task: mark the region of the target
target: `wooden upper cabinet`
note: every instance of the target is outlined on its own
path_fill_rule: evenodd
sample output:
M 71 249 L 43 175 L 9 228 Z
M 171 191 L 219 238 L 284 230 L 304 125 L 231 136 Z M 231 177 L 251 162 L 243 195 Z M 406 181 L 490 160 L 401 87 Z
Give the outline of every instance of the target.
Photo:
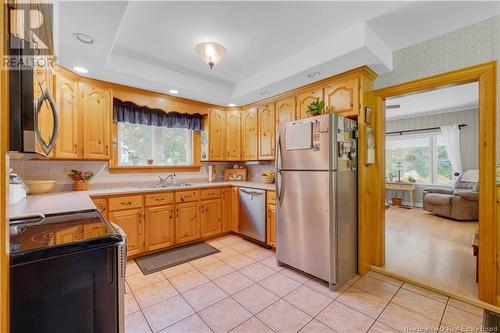
M 128 210 L 123 210 L 111 212 L 109 214 L 109 220 L 114 223 L 121 227 L 125 233 L 127 238 L 127 252 L 128 256 L 133 256 L 139 254 L 143 251 L 144 240 L 142 214 L 142 209 L 130 209 Z
M 290 97 L 280 100 L 278 100 L 275 105 L 276 115 L 276 121 L 277 125 L 290 121 L 295 120 L 296 106 L 296 102 L 295 97 Z
M 330 84 L 324 88 L 325 98 L 325 112 L 333 112 L 345 116 L 350 116 L 359 114 L 359 78 L 352 78 Z
M 83 147 L 83 158 L 88 159 L 110 159 L 112 110 L 112 104 L 111 89 L 94 86 L 79 82 L 79 92 L 80 98 L 79 103 L 79 110 L 82 115 Z
M 145 251 L 151 251 L 174 245 L 175 240 L 174 229 L 175 220 L 174 217 L 174 205 L 168 205 L 166 206 L 150 207 L 145 209 Z
M 221 199 L 214 199 L 210 200 L 205 200 L 201 202 L 201 237 L 207 237 L 215 235 L 220 234 L 222 229 L 222 220 Z
M 200 225 L 199 202 L 197 201 L 193 202 L 178 204 L 176 204 L 175 234 L 175 243 L 177 244 L 190 241 L 195 240 L 200 238 Z
M 81 149 L 79 139 L 79 124 L 78 101 L 78 85 L 76 80 L 56 72 L 53 77 L 54 81 L 54 87 L 55 94 L 54 99 L 59 118 L 59 132 L 55 147 L 55 158 L 66 158 L 71 159 L 81 157 Z
M 208 130 L 209 150 L 209 160 L 225 160 L 226 121 L 226 112 L 221 110 L 215 109 L 211 109 L 209 112 Z
M 258 111 L 258 158 L 260 160 L 274 160 L 275 144 L 275 107 L 274 103 L 270 103 L 259 106 Z
M 307 118 L 311 115 L 307 114 L 308 106 L 309 106 L 311 102 L 321 100 L 323 99 L 323 90 L 321 89 L 313 89 L 315 90 L 310 90 L 305 92 L 298 95 L 297 96 L 297 118 L 300 119 Z
M 237 161 L 241 160 L 241 110 L 231 110 L 227 112 L 226 119 L 226 160 L 233 160 Z
M 251 107 L 244 110 L 242 114 L 242 119 L 241 123 L 242 127 L 242 160 L 258 160 L 258 122 L 257 107 Z
M 48 104 L 44 102 L 41 107 L 40 111 L 38 115 L 38 125 L 42 139 L 48 144 L 52 136 L 54 125 L 52 113 Z M 44 68 L 36 66 L 35 69 L 42 89 L 48 89 L 51 94 L 53 94 L 52 89 L 52 75 L 50 71 Z M 35 77 L 33 82 L 35 86 L 34 91 L 34 98 L 37 99 L 41 96 L 41 91 L 38 86 L 38 82 Z M 37 140 L 35 149 L 39 153 L 45 155 Z M 55 151 L 51 151 L 47 157 L 53 157 Z

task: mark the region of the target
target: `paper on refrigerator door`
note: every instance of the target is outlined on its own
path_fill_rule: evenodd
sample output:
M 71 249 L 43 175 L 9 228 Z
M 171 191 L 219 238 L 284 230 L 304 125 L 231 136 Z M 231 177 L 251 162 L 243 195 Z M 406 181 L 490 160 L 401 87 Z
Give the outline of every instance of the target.
M 304 122 L 294 123 L 286 125 L 285 130 L 285 150 L 308 149 L 312 149 L 312 123 L 308 121 Z

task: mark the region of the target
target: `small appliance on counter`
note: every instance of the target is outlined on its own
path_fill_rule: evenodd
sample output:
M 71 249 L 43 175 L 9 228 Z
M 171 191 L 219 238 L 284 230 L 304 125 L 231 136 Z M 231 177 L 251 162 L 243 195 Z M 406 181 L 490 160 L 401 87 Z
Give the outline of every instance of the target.
M 19 202 L 25 198 L 27 194 L 27 189 L 26 185 L 21 178 L 17 174 L 12 172 L 12 168 L 10 171 L 9 178 L 9 204 L 11 205 L 15 204 Z
M 23 332 L 55 333 L 60 332 L 104 332 L 115 333 L 124 331 L 123 320 L 124 284 L 126 260 L 125 238 L 120 231 L 111 224 L 96 210 L 47 215 L 39 214 L 10 220 L 10 324 L 12 333 Z
M 209 165 L 208 168 L 208 181 L 210 182 L 214 182 L 216 179 L 216 166 L 214 165 Z

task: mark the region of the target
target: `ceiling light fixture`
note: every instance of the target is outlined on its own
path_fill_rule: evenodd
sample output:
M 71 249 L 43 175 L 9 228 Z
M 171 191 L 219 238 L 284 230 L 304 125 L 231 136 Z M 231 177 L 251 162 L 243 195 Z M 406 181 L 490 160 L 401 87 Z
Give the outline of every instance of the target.
M 179 91 L 174 89 L 170 89 L 169 92 L 169 93 L 174 94 L 178 94 L 179 92 Z
M 264 96 L 270 94 L 270 91 L 266 90 L 264 90 L 260 92 L 260 95 Z
M 92 44 L 94 43 L 94 39 L 92 36 L 82 33 L 73 33 L 72 36 L 78 41 L 85 44 Z
M 78 66 L 74 66 L 76 67 L 73 67 L 73 70 L 79 73 L 85 74 L 89 72 L 88 71 L 86 68 Z
M 306 75 L 309 77 L 312 78 L 316 78 L 320 76 L 321 74 L 322 73 L 315 71 L 317 72 L 312 72 Z
M 221 61 L 227 53 L 226 49 L 222 45 L 212 42 L 199 43 L 195 48 L 196 53 L 200 56 L 205 63 L 209 65 L 210 69 Z
M 234 107 L 237 105 L 233 103 L 229 103 L 228 106 L 230 107 Z

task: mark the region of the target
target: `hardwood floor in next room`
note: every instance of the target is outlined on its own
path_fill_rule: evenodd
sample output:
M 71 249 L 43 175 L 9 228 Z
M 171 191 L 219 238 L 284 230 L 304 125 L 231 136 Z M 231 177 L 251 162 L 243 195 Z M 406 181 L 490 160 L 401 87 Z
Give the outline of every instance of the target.
M 478 222 L 466 221 L 457 221 L 439 217 L 418 208 L 408 210 L 396 207 L 391 207 L 386 212 L 386 246 L 385 269 L 391 272 L 410 277 L 414 280 L 429 284 L 434 287 L 465 296 L 477 299 L 477 285 L 475 281 L 475 257 L 473 256 L 472 243 L 474 232 L 478 227 Z

